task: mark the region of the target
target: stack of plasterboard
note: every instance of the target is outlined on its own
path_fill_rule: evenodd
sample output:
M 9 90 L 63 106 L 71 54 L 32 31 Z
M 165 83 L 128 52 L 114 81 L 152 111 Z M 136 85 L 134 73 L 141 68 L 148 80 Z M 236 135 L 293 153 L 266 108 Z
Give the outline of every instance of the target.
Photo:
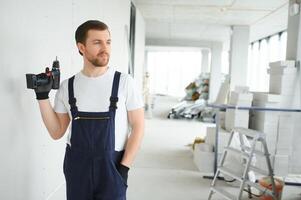
M 249 126 L 249 111 L 247 110 L 243 110 L 227 109 L 226 112 L 225 123 L 225 127 L 227 131 L 231 131 L 234 127 L 239 127 L 248 128 Z M 241 88 L 236 88 L 236 90 L 231 92 L 229 104 L 231 105 L 243 107 L 249 107 L 252 105 L 253 95 L 254 94 L 245 91 L 241 91 Z

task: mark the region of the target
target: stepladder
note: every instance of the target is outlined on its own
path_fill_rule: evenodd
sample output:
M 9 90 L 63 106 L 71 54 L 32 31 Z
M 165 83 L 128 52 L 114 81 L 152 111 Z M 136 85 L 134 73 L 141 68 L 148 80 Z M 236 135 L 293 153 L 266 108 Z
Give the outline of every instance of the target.
M 270 156 L 266 142 L 265 134 L 259 131 L 249 129 L 245 128 L 236 127 L 231 130 L 230 137 L 227 145 L 224 149 L 220 160 L 219 165 L 212 181 L 210 190 L 208 200 L 211 200 L 215 194 L 223 199 L 232 200 L 242 200 L 243 194 L 244 191 L 248 191 L 249 197 L 250 199 L 252 196 L 251 189 L 254 188 L 260 192 L 265 195 L 269 195 L 273 200 L 280 200 L 276 192 L 276 187 L 273 170 L 271 163 Z M 217 184 L 221 176 L 226 176 L 231 178 L 239 183 L 237 193 L 227 191 L 226 189 L 222 187 Z M 243 169 L 241 174 L 235 170 L 225 165 L 226 160 L 231 154 L 235 154 L 241 157 L 243 162 L 237 164 L 241 164 Z M 270 178 L 271 182 L 271 190 L 264 187 L 249 178 L 249 171 L 253 171 L 263 176 Z M 252 163 L 256 156 L 261 156 L 265 157 L 266 167 L 268 169 L 263 169 L 259 168 Z M 231 144 L 235 134 L 239 137 L 239 148 L 235 148 L 231 146 Z M 257 150 L 260 149 L 255 147 L 259 145 L 261 146 L 261 150 Z M 246 145 L 246 137 L 250 143 Z

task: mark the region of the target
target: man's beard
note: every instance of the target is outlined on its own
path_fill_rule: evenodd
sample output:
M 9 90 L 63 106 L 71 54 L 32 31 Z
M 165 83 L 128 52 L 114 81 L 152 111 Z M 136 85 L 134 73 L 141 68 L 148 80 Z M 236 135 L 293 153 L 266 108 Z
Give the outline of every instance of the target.
M 91 58 L 87 57 L 87 60 L 91 63 L 96 67 L 106 67 L 109 61 L 109 54 L 107 53 L 101 52 L 103 53 L 98 54 L 96 58 Z M 108 59 L 100 58 L 98 57 L 102 55 L 100 54 L 106 54 L 107 58 Z

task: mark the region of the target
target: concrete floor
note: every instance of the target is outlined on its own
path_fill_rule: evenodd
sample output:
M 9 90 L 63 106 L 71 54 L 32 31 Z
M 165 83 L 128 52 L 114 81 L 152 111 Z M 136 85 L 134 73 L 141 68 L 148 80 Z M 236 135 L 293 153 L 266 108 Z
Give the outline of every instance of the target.
M 191 151 L 186 145 L 192 142 L 196 136 L 201 136 L 200 129 L 200 123 L 196 121 L 176 120 L 170 120 L 166 118 L 167 114 L 172 106 L 176 104 L 177 100 L 167 97 L 160 97 L 156 97 L 155 106 L 151 119 L 146 119 L 146 124 L 145 135 L 142 146 L 130 171 L 129 177 L 128 198 L 130 200 L 206 200 L 208 196 L 211 180 L 203 179 L 202 176 L 194 165 Z M 301 200 L 301 187 L 296 187 L 286 186 L 283 195 L 282 199 L 289 200 Z M 235 195 L 238 189 L 230 186 L 222 182 L 223 187 Z M 224 199 L 216 194 L 213 199 Z M 248 199 L 246 193 L 243 199 Z

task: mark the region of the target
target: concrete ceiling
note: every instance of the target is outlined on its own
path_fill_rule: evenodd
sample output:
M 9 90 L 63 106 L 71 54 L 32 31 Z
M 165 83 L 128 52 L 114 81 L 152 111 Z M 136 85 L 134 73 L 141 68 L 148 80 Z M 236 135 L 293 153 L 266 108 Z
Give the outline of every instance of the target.
M 231 32 L 230 26 L 235 25 L 248 25 L 251 27 L 250 40 L 253 41 L 268 34 L 285 29 L 287 24 L 288 0 L 134 0 L 135 4 L 145 18 L 146 24 L 146 38 L 175 39 L 179 39 L 219 41 L 225 42 L 229 40 Z

